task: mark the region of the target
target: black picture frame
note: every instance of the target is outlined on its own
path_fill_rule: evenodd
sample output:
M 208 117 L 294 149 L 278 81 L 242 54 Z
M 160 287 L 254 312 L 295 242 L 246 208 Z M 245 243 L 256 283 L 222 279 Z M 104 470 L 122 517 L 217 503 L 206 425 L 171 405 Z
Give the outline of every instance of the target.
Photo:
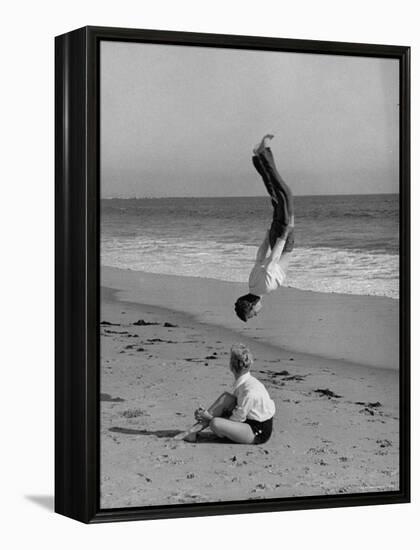
M 410 183 L 410 48 L 403 46 L 362 44 L 149 30 L 95 27 L 89 26 L 58 36 L 55 41 L 55 129 L 56 133 L 55 158 L 56 283 L 55 384 L 55 512 L 86 523 L 194 516 L 401 503 L 410 502 Z M 115 509 L 101 509 L 99 503 L 99 308 L 99 134 L 100 124 L 99 101 L 99 43 L 104 40 L 228 48 L 391 58 L 399 60 L 400 106 L 400 388 L 400 486 L 399 491 L 231 502 Z

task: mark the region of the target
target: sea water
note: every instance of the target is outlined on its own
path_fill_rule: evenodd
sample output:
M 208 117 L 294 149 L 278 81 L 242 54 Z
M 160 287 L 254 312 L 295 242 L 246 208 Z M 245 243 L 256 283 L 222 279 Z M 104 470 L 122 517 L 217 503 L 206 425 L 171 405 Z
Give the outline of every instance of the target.
M 101 199 L 101 265 L 148 272 L 210 278 L 246 283 L 259 246 L 271 221 L 272 207 L 267 197 L 225 197 L 217 198 Z M 395 194 L 378 195 L 295 196 L 295 247 L 289 267 L 286 286 L 311 291 L 399 297 L 399 196 Z

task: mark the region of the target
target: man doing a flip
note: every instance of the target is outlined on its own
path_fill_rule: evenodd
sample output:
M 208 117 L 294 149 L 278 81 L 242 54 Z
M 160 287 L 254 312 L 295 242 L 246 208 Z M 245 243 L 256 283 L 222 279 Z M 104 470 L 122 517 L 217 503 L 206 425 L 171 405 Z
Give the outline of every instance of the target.
M 249 293 L 239 298 L 235 304 L 235 310 L 238 317 L 244 322 L 258 314 L 262 307 L 261 297 L 275 290 L 284 283 L 294 243 L 294 213 L 292 193 L 278 172 L 274 162 L 273 154 L 267 146 L 267 141 L 273 138 L 272 134 L 267 134 L 255 148 L 252 160 L 256 169 L 261 176 L 271 199 L 273 207 L 273 216 L 271 226 L 258 250 L 255 264 L 249 276 Z

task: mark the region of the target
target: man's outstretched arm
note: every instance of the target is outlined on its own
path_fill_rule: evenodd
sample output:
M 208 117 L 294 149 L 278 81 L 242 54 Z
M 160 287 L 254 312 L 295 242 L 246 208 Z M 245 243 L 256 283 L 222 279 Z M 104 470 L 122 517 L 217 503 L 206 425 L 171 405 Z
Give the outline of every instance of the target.
M 282 236 L 277 238 L 276 242 L 274 246 L 270 255 L 270 261 L 278 261 L 281 257 L 286 243 L 287 237 L 287 233 L 286 233 Z
M 268 249 L 269 249 L 269 231 L 267 231 L 264 239 L 259 248 L 257 252 L 256 261 L 260 263 L 264 261 L 266 257 Z
M 272 249 L 270 256 L 270 261 L 276 261 L 280 260 L 284 250 L 285 246 L 290 234 L 294 227 L 294 217 L 292 217 L 291 223 L 286 227 L 284 233 L 278 237 Z M 286 251 L 290 253 L 293 247 L 291 247 Z

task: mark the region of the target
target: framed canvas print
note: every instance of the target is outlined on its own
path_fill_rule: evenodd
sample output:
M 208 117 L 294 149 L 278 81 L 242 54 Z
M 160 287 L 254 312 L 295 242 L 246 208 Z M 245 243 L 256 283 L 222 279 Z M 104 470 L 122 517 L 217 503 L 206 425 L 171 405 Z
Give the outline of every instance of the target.
M 88 523 L 93 522 L 409 502 L 409 47 L 93 27 L 87 27 L 56 37 L 56 512 Z

